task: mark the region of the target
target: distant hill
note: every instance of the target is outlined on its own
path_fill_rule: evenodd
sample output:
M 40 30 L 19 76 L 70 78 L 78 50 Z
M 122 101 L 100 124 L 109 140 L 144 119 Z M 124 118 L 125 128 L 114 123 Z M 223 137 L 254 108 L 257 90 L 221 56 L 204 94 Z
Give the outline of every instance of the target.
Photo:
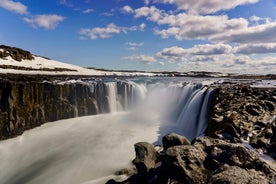
M 0 74 L 15 74 L 38 75 L 56 75 L 79 76 L 154 76 L 157 74 L 150 72 L 124 72 L 116 71 L 98 70 L 90 68 L 85 68 L 53 60 L 46 57 L 40 56 L 35 55 L 28 51 L 18 48 L 4 45 L 0 45 Z
M 19 48 L 13 47 L 2 45 L 0 45 L 0 58 L 2 59 L 6 59 L 4 58 L 10 57 L 16 61 L 20 61 L 19 62 L 23 60 L 33 60 L 34 58 L 34 57 L 29 51 L 25 51 L 25 50 Z

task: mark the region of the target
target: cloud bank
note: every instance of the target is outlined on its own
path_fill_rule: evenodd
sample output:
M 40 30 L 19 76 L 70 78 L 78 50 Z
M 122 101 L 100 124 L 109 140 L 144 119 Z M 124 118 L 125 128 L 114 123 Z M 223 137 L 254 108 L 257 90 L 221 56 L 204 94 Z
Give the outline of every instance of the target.
M 114 34 L 118 34 L 122 33 L 126 34 L 131 31 L 139 31 L 137 30 L 143 31 L 145 27 L 145 24 L 143 23 L 138 26 L 124 27 L 115 25 L 114 23 L 110 23 L 105 27 L 86 28 L 81 28 L 79 32 L 80 36 L 86 38 L 88 38 L 92 40 L 95 40 L 99 38 L 104 39 L 112 37 Z
M 0 7 L 1 7 L 9 11 L 20 14 L 28 14 L 27 8 L 28 7 L 23 4 L 19 2 L 17 2 L 10 0 L 1 0 L 0 3 Z
M 26 22 L 33 26 L 31 27 L 38 28 L 43 28 L 47 30 L 52 30 L 56 28 L 60 22 L 62 22 L 65 18 L 59 15 L 53 14 L 49 15 L 39 15 L 33 16 L 30 18 L 25 17 L 24 20 Z

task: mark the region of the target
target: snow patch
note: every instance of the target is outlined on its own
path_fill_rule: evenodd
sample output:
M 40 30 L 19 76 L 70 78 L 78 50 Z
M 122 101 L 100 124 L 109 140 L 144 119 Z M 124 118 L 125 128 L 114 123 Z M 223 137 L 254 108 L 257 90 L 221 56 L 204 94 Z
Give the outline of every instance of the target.
M 19 61 L 21 62 L 16 61 L 9 56 L 5 58 L 4 59 L 0 58 L 0 73 L 22 74 L 39 75 L 73 75 L 96 76 L 153 76 L 157 75 L 153 73 L 131 72 L 117 72 L 103 71 L 85 68 L 70 64 L 68 64 L 61 62 L 37 56 L 34 56 L 34 60 L 25 60 Z

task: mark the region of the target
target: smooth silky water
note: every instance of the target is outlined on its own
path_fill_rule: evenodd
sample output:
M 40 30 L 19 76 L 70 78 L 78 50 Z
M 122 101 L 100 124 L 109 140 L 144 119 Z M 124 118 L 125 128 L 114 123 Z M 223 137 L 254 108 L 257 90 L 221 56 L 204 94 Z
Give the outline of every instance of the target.
M 0 184 L 21 184 L 25 183 L 32 184 L 101 184 L 112 178 L 117 179 L 125 179 L 125 176 L 115 176 L 114 173 L 120 169 L 133 167 L 130 162 L 135 156 L 133 145 L 137 142 L 146 141 L 151 143 L 160 144 L 161 137 L 167 133 L 174 132 L 187 136 L 191 140 L 198 136 L 203 135 L 207 125 L 207 115 L 212 94 L 212 90 L 204 86 L 200 79 L 173 78 L 162 80 L 158 78 L 126 80 L 123 85 L 118 85 L 121 81 L 104 82 L 104 86 L 107 90 L 106 95 L 109 113 L 57 121 L 45 124 L 40 127 L 27 131 L 22 135 L 12 139 L 6 140 L 0 142 Z M 124 92 L 124 96 L 119 96 L 118 91 L 120 90 Z M 95 90 L 95 86 L 91 86 L 91 89 Z

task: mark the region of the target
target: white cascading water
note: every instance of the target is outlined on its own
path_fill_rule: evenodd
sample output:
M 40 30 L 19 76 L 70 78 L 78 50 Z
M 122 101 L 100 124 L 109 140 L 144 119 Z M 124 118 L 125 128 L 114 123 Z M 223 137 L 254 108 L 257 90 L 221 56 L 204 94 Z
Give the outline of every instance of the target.
M 206 107 L 207 106 L 203 107 L 203 103 L 205 98 L 205 94 L 208 90 L 205 86 L 204 88 L 193 91 L 191 95 L 189 97 L 188 95 L 188 100 L 185 104 L 178 118 L 177 123 L 178 130 L 179 131 L 175 132 L 186 136 L 189 140 L 193 140 L 196 137 L 200 135 L 199 133 L 205 130 L 205 126 L 206 122 L 200 123 L 200 125 L 199 126 L 199 121 L 207 121 L 204 119 L 200 119 L 200 116 L 204 116 L 205 115 L 201 115 L 201 109 Z
M 173 131 L 186 136 L 191 140 L 196 137 L 204 134 L 207 124 L 208 108 L 210 104 L 211 90 L 201 85 L 189 84 L 185 85 L 181 84 L 153 84 L 149 85 L 130 82 L 125 82 L 120 85 L 116 82 L 108 82 L 101 85 L 92 84 L 91 88 L 91 92 L 98 91 L 97 96 L 103 100 L 107 97 L 108 101 L 108 107 L 112 113 L 99 115 L 82 117 L 54 122 L 45 124 L 40 127 L 27 131 L 21 136 L 0 142 L 0 184 L 19 184 L 23 183 L 34 184 L 62 183 L 71 184 L 100 184 L 105 183 L 109 178 L 124 179 L 126 176 L 115 176 L 114 173 L 120 169 L 132 167 L 131 162 L 135 155 L 133 145 L 137 142 L 146 141 L 151 143 L 156 142 L 160 143 L 161 137 L 166 134 Z M 102 95 L 106 89 L 107 96 Z M 104 105 L 99 101 L 98 106 Z M 129 111 L 121 111 L 126 108 Z
M 119 111 L 123 110 L 122 109 L 121 105 L 117 98 L 117 83 L 115 82 L 109 82 L 105 83 L 105 85 L 107 89 L 107 96 L 109 109 L 111 113 Z

